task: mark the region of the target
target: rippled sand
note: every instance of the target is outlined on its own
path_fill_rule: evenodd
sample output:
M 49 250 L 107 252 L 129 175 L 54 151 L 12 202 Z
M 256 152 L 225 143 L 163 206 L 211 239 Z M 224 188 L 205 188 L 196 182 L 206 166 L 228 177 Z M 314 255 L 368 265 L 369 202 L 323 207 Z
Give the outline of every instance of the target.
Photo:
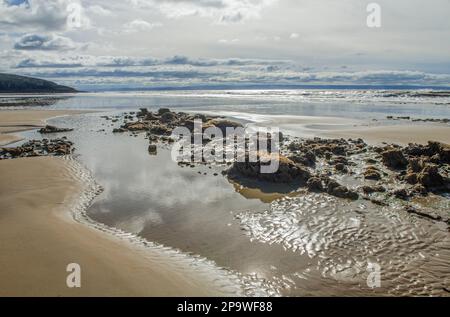
M 242 227 L 251 239 L 271 244 L 278 244 L 301 255 L 307 255 L 315 264 L 303 272 L 298 272 L 290 277 L 298 288 L 305 294 L 337 295 L 342 294 L 364 295 L 373 294 L 408 295 L 449 295 L 444 289 L 450 285 L 450 234 L 445 224 L 422 219 L 410 215 L 401 208 L 375 206 L 368 202 L 348 202 L 320 194 L 307 194 L 301 197 L 287 198 L 273 202 L 268 210 L 259 213 L 243 212 L 237 215 Z M 381 288 L 372 290 L 367 286 L 368 268 L 369 263 L 379 264 L 381 268 Z M 316 289 L 309 287 L 315 284 L 321 288 Z

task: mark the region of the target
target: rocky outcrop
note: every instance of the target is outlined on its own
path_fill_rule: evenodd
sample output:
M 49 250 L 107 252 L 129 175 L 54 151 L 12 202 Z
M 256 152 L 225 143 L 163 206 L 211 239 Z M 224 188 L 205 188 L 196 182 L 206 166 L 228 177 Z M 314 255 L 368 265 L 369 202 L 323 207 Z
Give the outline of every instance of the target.
M 383 163 L 388 167 L 394 169 L 403 169 L 407 166 L 408 162 L 407 160 L 400 149 L 391 149 L 385 151 L 381 153 L 382 155 Z
M 327 193 L 331 195 L 336 197 L 354 200 L 357 200 L 359 197 L 358 193 L 347 188 L 347 187 L 340 184 L 336 181 L 330 179 L 327 183 Z
M 380 180 L 381 178 L 381 173 L 378 168 L 377 168 L 374 166 L 367 166 L 364 172 L 364 178 L 370 180 Z
M 250 162 L 247 160 L 244 162 L 235 162 L 227 173 L 232 178 L 237 178 L 242 177 L 266 181 L 276 183 L 296 183 L 302 186 L 306 185 L 307 182 L 311 176 L 311 174 L 306 167 L 295 163 L 291 160 L 285 157 L 281 156 L 278 157 L 278 161 L 279 167 L 274 173 L 261 173 L 261 167 L 267 159 L 262 160 L 262 156 L 267 156 L 267 154 L 257 153 L 258 158 L 256 162 Z M 276 156 L 273 156 L 269 159 L 276 159 Z
M 5 159 L 10 159 L 22 157 L 47 156 L 57 156 L 68 155 L 72 153 L 73 149 L 73 143 L 65 138 L 55 139 L 50 140 L 46 139 L 40 140 L 33 140 L 29 141 L 18 147 L 8 147 L 0 148 L 0 160 Z
M 46 126 L 38 130 L 39 133 L 44 134 L 57 133 L 64 132 L 68 132 L 73 131 L 73 129 L 67 128 L 59 128 L 54 126 L 48 125 L 46 125 Z

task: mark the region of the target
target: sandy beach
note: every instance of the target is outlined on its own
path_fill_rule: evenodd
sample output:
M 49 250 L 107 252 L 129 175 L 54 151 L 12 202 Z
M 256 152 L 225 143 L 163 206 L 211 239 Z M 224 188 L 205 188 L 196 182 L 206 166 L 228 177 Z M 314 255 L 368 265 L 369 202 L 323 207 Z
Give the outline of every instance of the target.
M 101 113 L 87 116 L 85 121 L 62 118 L 55 121 L 55 126 L 69 126 L 76 130 L 66 138 L 74 142 L 81 162 L 89 171 L 69 157 L 25 157 L 0 161 L 0 282 L 0 296 L 208 296 L 285 294 L 289 296 L 311 295 L 310 286 L 318 289 L 317 294 L 354 294 L 347 289 L 331 284 L 335 289 L 327 293 L 328 287 L 312 278 L 307 283 L 296 282 L 294 272 L 303 270 L 308 263 L 296 254 L 287 253 L 276 245 L 288 236 L 287 245 L 302 246 L 302 242 L 281 229 L 280 235 L 267 236 L 270 245 L 254 242 L 266 241 L 252 231 L 243 236 L 242 231 L 277 222 L 277 213 L 240 212 L 237 219 L 234 210 L 262 210 L 264 204 L 282 203 L 286 196 L 300 204 L 305 197 L 322 206 L 320 193 L 314 196 L 306 191 L 266 191 L 221 178 L 222 170 L 191 166 L 188 171 L 169 161 L 167 149 L 161 148 L 157 155 L 148 155 L 148 140 L 141 134 L 112 133 L 128 113 L 109 115 Z M 350 150 L 358 146 L 357 141 L 343 141 L 338 138 L 362 138 L 371 143 L 391 142 L 398 143 L 416 142 L 425 143 L 429 140 L 448 142 L 448 126 L 441 124 L 409 124 L 366 126 L 362 120 L 313 116 L 274 116 L 242 114 L 226 116 L 254 126 L 268 127 L 276 126 L 289 136 L 311 137 L 320 136 L 338 140 L 323 140 L 333 147 L 340 142 Z M 9 110 L 0 114 L 0 125 L 8 137 L 18 137 L 11 133 L 44 125 L 46 119 L 80 112 L 76 111 Z M 72 207 L 93 190 L 90 174 L 104 187 L 104 191 L 86 212 L 95 222 L 77 221 Z M 66 266 L 74 262 L 81 266 L 81 288 L 68 288 Z M 430 223 L 423 223 L 434 236 L 422 236 L 426 250 L 435 246 L 427 239 L 446 239 L 440 228 Z M 333 222 L 321 222 L 317 232 L 332 232 L 337 236 L 329 241 L 341 241 L 341 233 Z M 332 261 L 339 263 L 339 247 L 331 244 L 328 253 L 319 245 L 317 250 Z M 357 188 L 344 183 L 348 196 L 329 192 L 342 199 L 358 199 Z M 278 272 L 292 278 L 293 287 L 287 291 L 276 279 Z M 376 233 L 387 224 L 385 220 L 373 219 L 367 222 Z M 410 224 L 407 214 L 402 216 L 403 229 L 416 235 L 416 229 Z M 442 292 L 439 279 L 421 280 L 422 285 L 433 283 L 433 291 Z M 319 211 L 335 220 L 334 205 L 326 206 Z M 407 269 L 393 266 L 393 272 L 414 273 L 415 267 L 413 262 Z M 133 240 L 137 236 L 155 243 L 142 245 Z M 170 113 L 180 122 L 188 116 L 184 113 Z M 123 230 L 112 235 L 102 224 Z M 373 241 L 372 231 L 362 232 L 364 240 Z M 406 250 L 416 247 L 417 241 L 400 245 Z M 377 246 L 385 239 L 377 236 L 371 246 Z M 358 173 L 364 173 L 359 161 L 354 169 Z M 355 245 L 351 253 L 367 252 Z M 267 217 L 267 221 L 252 221 L 253 217 Z M 256 283 L 246 277 L 258 273 Z M 365 288 L 359 290 L 363 295 L 373 294 Z M 308 222 L 309 213 L 302 214 L 300 218 Z M 343 212 L 341 218 L 351 217 L 351 213 Z M 175 191 L 179 202 L 173 204 Z M 389 255 L 390 248 L 386 247 L 383 254 Z M 375 211 L 378 205 L 374 204 L 370 212 Z M 170 246 L 165 251 L 158 246 Z M 124 163 L 132 165 L 124 170 Z M 257 240 L 248 241 L 248 235 Z M 37 132 L 35 138 L 43 137 Z
M 0 145 L 6 145 L 20 140 L 21 138 L 13 133 L 41 127 L 45 125 L 45 121 L 51 118 L 60 116 L 80 114 L 87 111 L 67 110 L 1 110 L 0 115 Z
M 251 120 L 255 121 L 254 125 L 262 127 L 267 126 L 279 127 L 278 128 L 290 135 L 301 137 L 342 138 L 361 138 L 369 144 L 392 143 L 403 145 L 410 143 L 426 144 L 429 140 L 446 143 L 450 143 L 450 126 L 446 124 L 433 123 L 419 124 L 410 123 L 388 124 L 379 123 L 375 125 L 363 120 L 334 117 L 308 116 L 268 116 L 244 114 L 239 115 L 224 112 L 224 115 Z
M 73 173 L 74 167 L 70 160 L 52 157 L 38 157 L 0 161 L 0 242 L 0 296 L 198 296 L 227 295 L 213 288 L 210 282 L 198 276 L 186 266 L 167 258 L 156 250 L 144 250 L 132 247 L 123 241 L 85 225 L 75 221 L 70 214 L 70 208 L 85 191 L 87 185 Z M 15 131 L 42 125 L 47 118 L 74 113 L 69 111 L 2 111 L 0 124 L 4 131 Z M 79 263 L 82 271 L 82 288 L 68 288 L 66 284 L 66 268 L 69 263 Z M 7 134 L 4 140 L 11 136 Z

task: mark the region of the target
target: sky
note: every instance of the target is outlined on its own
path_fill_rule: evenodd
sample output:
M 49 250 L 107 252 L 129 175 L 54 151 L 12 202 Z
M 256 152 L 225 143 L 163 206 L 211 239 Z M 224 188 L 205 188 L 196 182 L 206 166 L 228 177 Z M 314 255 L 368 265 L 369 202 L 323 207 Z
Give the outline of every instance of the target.
M 87 90 L 134 88 L 220 86 L 241 87 L 247 85 L 271 86 L 281 85 L 393 85 L 450 86 L 450 0 L 380 0 L 376 1 L 350 0 L 99 0 L 0 0 L 0 71 L 43 78 Z M 367 19 L 375 15 L 380 27 L 369 27 Z M 376 12 L 367 10 L 368 4 L 376 2 Z

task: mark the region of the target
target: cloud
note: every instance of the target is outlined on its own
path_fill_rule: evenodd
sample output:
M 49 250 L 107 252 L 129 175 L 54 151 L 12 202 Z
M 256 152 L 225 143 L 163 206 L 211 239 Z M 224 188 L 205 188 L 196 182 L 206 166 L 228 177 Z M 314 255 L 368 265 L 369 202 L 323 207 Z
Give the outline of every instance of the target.
M 239 42 L 240 42 L 240 40 L 236 38 L 234 39 L 220 39 L 218 42 L 218 43 L 223 44 L 235 44 Z
M 21 37 L 14 45 L 14 49 L 19 50 L 31 50 L 54 51 L 60 51 L 73 50 L 81 46 L 74 42 L 69 38 L 53 34 L 49 35 L 28 34 Z
M 21 61 L 17 64 L 16 68 L 73 68 L 82 67 L 82 63 L 68 62 L 60 62 L 42 61 L 38 61 L 34 59 L 26 59 Z
M 291 33 L 290 35 L 290 39 L 295 39 L 299 38 L 299 34 L 297 33 Z
M 149 31 L 155 28 L 160 27 L 163 25 L 160 23 L 152 23 L 139 19 L 137 19 L 132 21 L 125 24 L 123 28 L 124 32 L 128 33 L 139 32 Z
M 100 5 L 91 5 L 93 6 L 89 6 L 86 10 L 87 11 L 98 16 L 103 16 L 105 17 L 114 15 L 113 14 L 113 12 L 107 9 Z
M 274 4 L 278 0 L 149 0 L 129 0 L 133 6 L 143 8 L 156 7 L 165 15 L 170 18 L 177 18 L 189 16 L 196 16 L 212 18 L 218 23 L 228 24 L 229 23 L 236 23 L 250 19 L 259 18 L 262 10 Z
M 12 27 L 16 27 L 21 31 L 34 31 L 38 30 L 51 31 L 60 31 L 69 29 L 70 25 L 66 22 L 76 13 L 79 24 L 79 28 L 85 28 L 90 25 L 90 21 L 84 14 L 84 10 L 80 2 L 72 0 L 8 0 L 6 1 L 0 1 L 0 26 Z M 78 8 L 75 13 L 74 8 Z

